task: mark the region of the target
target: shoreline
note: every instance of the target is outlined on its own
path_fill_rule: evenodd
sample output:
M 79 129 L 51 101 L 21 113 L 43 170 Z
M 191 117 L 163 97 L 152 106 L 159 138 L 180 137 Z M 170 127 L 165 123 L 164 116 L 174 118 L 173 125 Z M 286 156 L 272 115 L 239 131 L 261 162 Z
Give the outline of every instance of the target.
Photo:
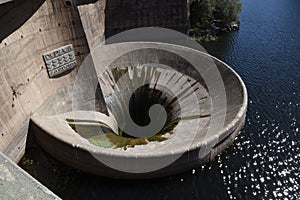
M 220 20 L 214 20 L 211 22 L 203 23 L 202 25 L 198 24 L 191 28 L 188 35 L 193 38 L 198 42 L 207 42 L 214 41 L 218 39 L 218 36 L 222 35 L 222 34 L 234 31 L 238 31 L 240 27 L 240 21 L 234 21 L 226 24 Z

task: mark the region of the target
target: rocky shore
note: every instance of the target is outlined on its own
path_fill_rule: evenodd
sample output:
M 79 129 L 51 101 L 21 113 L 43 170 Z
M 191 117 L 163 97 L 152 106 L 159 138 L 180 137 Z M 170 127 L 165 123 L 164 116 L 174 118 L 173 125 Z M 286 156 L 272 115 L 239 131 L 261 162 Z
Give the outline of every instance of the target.
M 189 36 L 193 37 L 196 41 L 200 42 L 204 42 L 215 41 L 218 37 L 220 35 L 224 33 L 234 31 L 238 31 L 240 26 L 240 22 L 238 21 L 234 21 L 230 23 L 225 23 L 220 20 L 213 20 L 212 22 L 208 22 L 200 24 L 196 24 L 189 32 Z

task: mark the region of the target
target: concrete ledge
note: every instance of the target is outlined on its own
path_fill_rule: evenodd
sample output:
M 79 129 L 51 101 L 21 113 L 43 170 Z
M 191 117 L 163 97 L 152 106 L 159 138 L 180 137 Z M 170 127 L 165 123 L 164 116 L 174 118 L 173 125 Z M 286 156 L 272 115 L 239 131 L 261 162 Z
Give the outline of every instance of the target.
M 28 174 L 4 155 L 0 151 L 0 192 L 2 200 L 15 199 L 15 200 L 20 199 L 41 199 L 45 200 L 56 199 L 60 199 L 60 198 Z

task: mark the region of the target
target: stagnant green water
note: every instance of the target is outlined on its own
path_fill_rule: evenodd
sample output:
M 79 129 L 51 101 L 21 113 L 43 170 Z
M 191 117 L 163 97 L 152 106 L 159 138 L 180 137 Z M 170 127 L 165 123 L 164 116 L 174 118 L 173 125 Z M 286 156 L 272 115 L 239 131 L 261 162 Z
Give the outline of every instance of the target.
M 300 163 L 300 91 L 300 14 L 300 0 L 243 0 L 243 11 L 241 17 L 240 31 L 223 36 L 216 42 L 209 43 L 205 45 L 209 52 L 228 63 L 240 74 L 246 85 L 249 93 L 249 108 L 245 128 L 233 144 L 214 161 L 208 165 L 171 177 L 153 180 L 141 181 L 123 181 L 106 179 L 83 173 L 61 164 L 54 159 L 46 155 L 34 142 L 30 137 L 25 156 L 29 159 L 22 167 L 28 170 L 31 174 L 64 199 L 171 199 L 296 199 L 300 199 L 300 173 L 299 169 Z
M 167 140 L 169 136 L 173 134 L 173 130 L 179 122 L 181 120 L 178 118 L 170 121 L 162 128 L 160 132 L 149 137 L 145 138 L 137 138 L 133 137 L 129 134 L 127 134 L 121 129 L 115 134 L 112 129 L 108 126 L 98 121 L 90 120 L 86 120 L 66 119 L 66 120 L 71 128 L 82 137 L 88 140 L 92 144 L 99 147 L 110 148 L 121 148 L 125 150 L 128 148 L 133 148 L 137 145 L 145 145 L 151 142 L 161 142 Z M 78 124 L 78 122 L 84 122 L 87 124 Z

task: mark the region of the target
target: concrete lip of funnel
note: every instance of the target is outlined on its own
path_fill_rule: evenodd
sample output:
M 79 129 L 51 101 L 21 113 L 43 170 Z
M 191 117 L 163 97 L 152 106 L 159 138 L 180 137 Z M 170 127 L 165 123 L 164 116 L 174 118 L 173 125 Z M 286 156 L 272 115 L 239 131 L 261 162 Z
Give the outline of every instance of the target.
M 243 127 L 245 120 L 248 98 L 246 88 L 240 77 L 227 65 L 221 61 L 205 53 L 185 47 L 175 45 L 149 42 L 130 42 L 102 46 L 92 52 L 93 58 L 89 57 L 85 67 L 81 67 L 85 72 L 78 76 L 78 80 L 74 85 L 66 86 L 47 99 L 38 111 L 32 117 L 31 129 L 34 133 L 38 143 L 50 154 L 66 164 L 90 173 L 113 178 L 135 179 L 167 176 L 184 171 L 208 162 L 225 149 L 232 142 Z M 151 86 L 153 80 L 173 92 L 176 97 L 181 95 L 186 82 L 196 83 L 190 86 L 192 93 L 183 97 L 178 98 L 179 112 L 171 110 L 175 117 L 189 120 L 180 120 L 177 126 L 173 130 L 174 134 L 168 137 L 167 141 L 159 142 L 150 142 L 144 145 L 137 145 L 126 150 L 119 148 L 106 148 L 93 145 L 86 139 L 77 134 L 66 122 L 66 118 L 74 118 L 84 120 L 94 120 L 104 122 L 117 132 L 118 124 L 111 116 L 118 115 L 119 110 L 114 110 L 115 104 L 109 106 L 108 101 L 110 95 L 117 93 L 116 89 L 108 84 L 108 73 L 120 66 L 136 66 L 137 63 L 143 64 L 143 68 L 126 69 L 130 73 L 144 74 L 143 80 L 149 78 Z M 99 81 L 105 101 L 99 103 L 95 93 Z M 99 112 L 95 108 L 96 104 L 107 105 L 109 116 Z M 214 87 L 217 87 L 218 76 L 221 80 L 223 87 L 224 95 L 218 94 Z M 214 67 L 220 75 L 208 75 Z M 163 77 L 167 78 L 174 81 L 165 82 Z M 156 64 L 156 68 L 149 67 L 152 63 Z M 196 115 L 201 117 L 195 118 L 187 118 Z M 203 63 L 196 66 L 192 62 Z M 158 74 L 162 75 L 158 79 L 154 79 Z M 160 66 L 169 66 L 169 68 L 160 68 Z M 221 124 L 221 129 L 214 128 Z M 118 83 L 115 79 L 112 83 Z M 91 63 L 95 64 L 91 67 Z

